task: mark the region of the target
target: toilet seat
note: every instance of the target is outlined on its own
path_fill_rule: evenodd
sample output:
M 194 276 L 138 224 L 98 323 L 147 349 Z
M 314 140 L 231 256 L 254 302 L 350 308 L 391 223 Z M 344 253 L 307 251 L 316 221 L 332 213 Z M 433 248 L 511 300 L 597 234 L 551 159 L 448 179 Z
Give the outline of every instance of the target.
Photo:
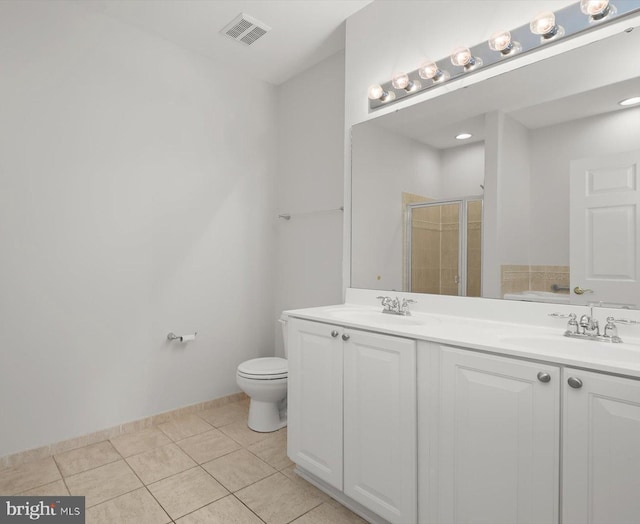
M 237 374 L 242 377 L 254 380 L 273 380 L 287 378 L 288 374 L 288 369 L 287 360 L 283 358 L 273 357 L 267 357 L 265 358 L 259 358 L 246 361 L 240 364 L 237 369 Z

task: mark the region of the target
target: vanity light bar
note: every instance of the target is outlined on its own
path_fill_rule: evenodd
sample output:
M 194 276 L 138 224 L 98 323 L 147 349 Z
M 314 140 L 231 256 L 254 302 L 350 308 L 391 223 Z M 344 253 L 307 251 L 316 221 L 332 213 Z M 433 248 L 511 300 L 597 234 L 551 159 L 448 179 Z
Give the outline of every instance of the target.
M 605 24 L 640 12 L 640 0 L 618 0 L 617 5 L 605 0 L 583 0 L 554 12 L 544 12 L 535 17 L 530 23 L 509 31 L 498 31 L 492 34 L 489 40 L 471 48 L 461 47 L 456 48 L 449 57 L 437 61 L 427 61 L 417 69 L 409 73 L 397 73 L 392 80 L 371 86 L 368 93 L 369 103 L 369 112 L 446 83 L 449 81 L 502 62 L 520 54 L 527 53 Z

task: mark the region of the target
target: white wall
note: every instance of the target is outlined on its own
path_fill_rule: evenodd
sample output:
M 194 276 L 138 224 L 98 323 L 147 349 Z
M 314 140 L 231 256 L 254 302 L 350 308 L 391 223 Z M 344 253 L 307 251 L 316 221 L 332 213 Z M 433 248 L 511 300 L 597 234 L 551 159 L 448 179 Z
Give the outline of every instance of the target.
M 440 154 L 441 176 L 441 190 L 439 198 L 443 199 L 477 195 L 482 195 L 483 191 L 481 185 L 484 185 L 485 167 L 485 147 L 484 142 L 476 142 L 442 150 Z
M 353 178 L 352 208 L 352 268 L 353 274 L 352 287 L 375 289 L 403 290 L 403 219 L 402 192 L 413 193 L 433 199 L 441 198 L 441 171 L 439 151 L 426 145 L 372 124 L 353 127 L 353 170 L 360 175 Z
M 210 61 L 101 15 L 86 15 L 61 2 L 1 2 L 0 7 L 0 223 L 0 323 L 2 358 L 0 369 L 0 456 L 13 453 L 237 391 L 234 368 L 244 359 L 272 353 L 274 334 L 275 156 L 276 89 L 259 81 L 228 82 L 228 72 Z M 165 342 L 167 332 L 198 333 L 197 341 L 184 345 Z
M 275 319 L 283 310 L 338 303 L 342 302 L 342 235 L 344 212 L 335 210 L 344 205 L 343 186 L 343 143 L 342 134 L 344 123 L 344 54 L 342 50 L 278 87 L 278 137 L 277 214 L 288 213 L 293 215 L 290 220 L 279 219 L 277 223 Z M 282 344 L 279 329 L 276 333 L 276 347 L 279 353 Z
M 640 108 L 635 107 L 530 131 L 531 183 L 530 192 L 531 200 L 531 233 L 530 237 L 531 247 L 530 263 L 534 265 L 569 265 L 569 218 L 570 164 L 572 160 L 596 157 L 640 149 Z
M 507 115 L 501 115 L 503 124 L 499 138 L 498 152 L 499 158 L 498 176 L 499 182 L 498 193 L 499 197 L 498 218 L 501 248 L 499 265 L 507 264 L 524 265 L 529 264 L 530 242 L 530 175 L 531 170 L 528 129 Z

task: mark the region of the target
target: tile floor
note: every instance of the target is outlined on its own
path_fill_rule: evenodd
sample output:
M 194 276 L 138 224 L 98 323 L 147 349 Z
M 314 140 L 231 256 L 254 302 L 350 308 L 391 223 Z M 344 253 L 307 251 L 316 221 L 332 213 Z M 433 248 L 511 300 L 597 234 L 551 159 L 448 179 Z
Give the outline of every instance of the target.
M 286 428 L 274 433 L 264 434 L 251 431 L 247 426 L 248 402 L 244 400 L 199 412 L 137 432 L 118 436 L 112 439 L 69 451 L 44 460 L 0 470 L 0 493 L 4 495 L 85 495 L 88 524 L 164 524 L 174 522 L 180 524 L 283 524 L 293 522 L 297 524 L 336 524 L 365 523 L 360 518 L 296 475 L 293 464 L 286 455 Z

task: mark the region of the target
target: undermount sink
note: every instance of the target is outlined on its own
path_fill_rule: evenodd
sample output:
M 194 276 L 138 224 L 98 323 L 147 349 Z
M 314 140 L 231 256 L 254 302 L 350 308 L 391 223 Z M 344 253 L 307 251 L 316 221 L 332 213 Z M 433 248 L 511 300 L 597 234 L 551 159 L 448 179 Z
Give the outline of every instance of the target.
M 345 308 L 337 308 L 329 310 L 328 313 L 334 318 L 350 322 L 389 326 L 413 326 L 424 325 L 427 323 L 425 319 L 414 316 L 407 316 L 388 314 L 383 313 L 379 311 L 374 311 L 343 307 Z
M 530 335 L 515 335 L 500 337 L 500 341 L 504 344 L 516 346 L 529 350 L 551 350 L 558 353 L 569 354 L 577 356 L 586 356 L 596 351 L 599 357 L 603 357 L 608 360 L 640 362 L 640 348 L 637 344 L 625 343 L 612 343 L 599 341 L 566 337 L 559 333 L 555 335 L 550 334 Z

